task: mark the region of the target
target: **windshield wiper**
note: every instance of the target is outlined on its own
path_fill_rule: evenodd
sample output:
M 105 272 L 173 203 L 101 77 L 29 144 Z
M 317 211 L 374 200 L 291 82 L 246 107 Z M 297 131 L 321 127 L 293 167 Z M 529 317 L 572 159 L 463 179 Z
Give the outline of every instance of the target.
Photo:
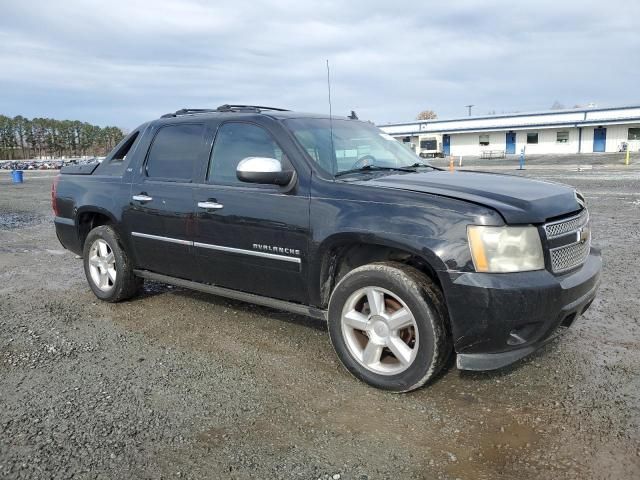
M 434 166 L 429 164 L 418 162 L 417 162 L 406 168 L 421 168 L 425 167 L 430 168 L 437 170 L 440 170 L 440 168 Z
M 342 176 L 347 174 L 374 171 L 395 171 L 414 172 L 413 168 L 395 167 L 387 167 L 372 165 L 367 165 L 362 167 L 354 169 L 345 170 L 334 174 L 334 177 Z

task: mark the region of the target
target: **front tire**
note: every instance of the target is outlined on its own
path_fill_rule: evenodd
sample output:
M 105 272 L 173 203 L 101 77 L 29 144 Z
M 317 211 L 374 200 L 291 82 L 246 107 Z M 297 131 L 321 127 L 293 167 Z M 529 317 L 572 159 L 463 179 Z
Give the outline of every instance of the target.
M 431 379 L 442 369 L 453 348 L 447 326 L 447 315 L 442 294 L 439 289 L 429 278 L 413 267 L 391 262 L 367 264 L 355 269 L 342 278 L 332 293 L 329 305 L 329 333 L 333 347 L 345 368 L 357 378 L 377 388 L 398 392 L 406 392 L 419 388 Z
M 90 287 L 95 295 L 101 300 L 114 303 L 131 298 L 137 293 L 144 281 L 133 274 L 133 266 L 117 232 L 111 226 L 103 225 L 92 229 L 87 236 L 84 244 L 83 255 L 84 271 Z

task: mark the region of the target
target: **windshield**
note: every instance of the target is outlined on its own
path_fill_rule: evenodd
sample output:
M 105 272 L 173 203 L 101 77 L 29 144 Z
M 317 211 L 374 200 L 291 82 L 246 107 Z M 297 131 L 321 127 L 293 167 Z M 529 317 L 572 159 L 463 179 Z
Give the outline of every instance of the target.
M 373 125 L 358 121 L 335 119 L 330 123 L 329 119 L 303 118 L 285 120 L 285 123 L 312 159 L 325 171 L 334 175 L 353 170 L 371 171 L 377 168 L 400 168 L 426 164 L 412 151 Z

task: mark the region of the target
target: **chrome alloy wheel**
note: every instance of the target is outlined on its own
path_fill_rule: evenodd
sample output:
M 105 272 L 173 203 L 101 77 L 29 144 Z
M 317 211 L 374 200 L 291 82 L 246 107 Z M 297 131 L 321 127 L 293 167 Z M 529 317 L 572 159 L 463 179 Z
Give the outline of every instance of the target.
M 91 278 L 93 282 L 101 291 L 106 292 L 110 291 L 115 286 L 116 277 L 115 256 L 109 244 L 104 240 L 100 238 L 94 241 L 90 248 L 88 260 Z
M 413 363 L 418 351 L 419 343 L 417 323 L 412 313 L 404 302 L 394 294 L 385 289 L 377 287 L 366 287 L 356 291 L 349 296 L 342 310 L 341 327 L 343 338 L 352 356 L 365 368 L 377 374 L 386 375 L 395 375 L 403 372 Z

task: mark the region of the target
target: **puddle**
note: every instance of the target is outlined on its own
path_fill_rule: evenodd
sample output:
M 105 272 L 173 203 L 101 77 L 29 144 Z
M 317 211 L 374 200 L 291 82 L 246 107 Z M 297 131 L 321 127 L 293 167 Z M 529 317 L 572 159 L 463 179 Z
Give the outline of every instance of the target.
M 34 225 L 42 222 L 44 217 L 33 213 L 17 212 L 9 212 L 11 213 L 0 212 L 0 229 L 7 230 L 26 227 L 27 226 Z
M 149 297 L 168 292 L 175 291 L 179 291 L 179 288 L 175 286 L 149 280 L 145 280 L 143 288 L 142 297 Z

